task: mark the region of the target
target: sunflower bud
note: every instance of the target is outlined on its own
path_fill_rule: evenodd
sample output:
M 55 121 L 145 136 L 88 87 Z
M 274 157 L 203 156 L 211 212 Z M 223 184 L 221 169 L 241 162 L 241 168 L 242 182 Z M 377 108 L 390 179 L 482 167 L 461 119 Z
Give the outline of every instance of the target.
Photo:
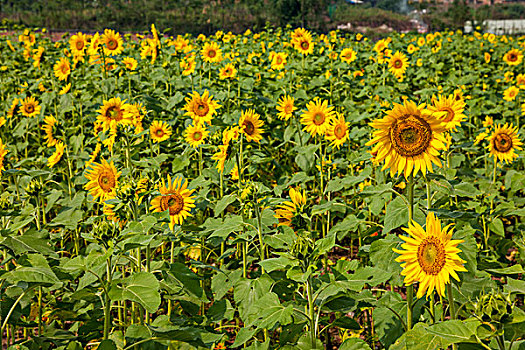
M 131 181 L 125 180 L 120 182 L 116 190 L 117 197 L 123 201 L 124 202 L 129 202 L 133 200 L 135 195 L 134 187 L 135 187 Z
M 41 192 L 42 188 L 41 182 L 35 179 L 33 181 L 32 179 L 26 188 L 26 192 L 29 196 L 34 197 L 38 195 Z
M 307 259 L 311 254 L 313 252 L 315 243 L 309 236 L 309 232 L 298 233 L 297 237 L 292 247 L 291 254 L 301 260 Z
M 512 310 L 512 306 L 510 302 L 507 297 L 500 293 L 493 293 L 489 294 L 482 295 L 476 304 L 476 313 L 481 317 L 483 321 L 488 322 L 498 322 L 505 323 L 509 321 L 511 316 Z

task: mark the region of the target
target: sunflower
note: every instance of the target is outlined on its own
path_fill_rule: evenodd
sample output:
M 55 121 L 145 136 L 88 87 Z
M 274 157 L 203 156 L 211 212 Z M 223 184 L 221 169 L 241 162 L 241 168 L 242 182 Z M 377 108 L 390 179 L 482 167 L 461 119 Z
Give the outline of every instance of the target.
M 516 49 L 513 49 L 509 51 L 503 56 L 503 60 L 509 65 L 512 66 L 517 65 L 521 63 L 523 59 L 523 54 L 520 50 Z
M 285 68 L 287 58 L 287 54 L 283 52 L 278 52 L 280 53 L 275 53 L 272 57 L 271 65 L 271 69 L 277 70 L 281 70 Z
M 192 124 L 188 126 L 184 132 L 184 136 L 187 143 L 188 142 L 192 147 L 196 148 L 202 144 L 204 143 L 205 138 L 209 135 L 209 131 L 207 131 L 204 125 L 200 124 Z
M 190 195 L 195 191 L 192 189 L 187 189 L 188 182 L 180 178 L 172 180 L 169 174 L 167 180 L 167 187 L 162 179 L 158 187 L 161 194 L 152 200 L 150 210 L 154 210 L 156 212 L 163 212 L 169 209 L 170 221 L 169 227 L 173 230 L 175 224 L 181 225 L 185 219 L 192 215 L 190 214 L 191 208 L 195 208 L 194 199 L 195 197 Z
M 125 103 L 125 100 L 121 100 L 120 97 L 115 97 L 108 100 L 104 100 L 102 105 L 98 111 L 97 121 L 99 121 L 103 127 L 103 131 L 106 131 L 112 128 L 116 128 L 117 124 L 128 125 L 132 124 L 132 119 L 131 115 L 129 111 L 129 104 Z
M 59 92 L 59 95 L 63 95 L 70 91 L 71 85 L 71 83 L 66 84 Z
M 123 65 L 124 63 L 125 68 L 131 71 L 137 70 L 136 69 L 138 64 L 137 60 L 131 57 L 125 57 L 122 61 Z
M 336 117 L 331 120 L 330 126 L 326 132 L 325 136 L 327 140 L 332 141 L 330 145 L 339 148 L 349 137 L 348 124 L 345 120 L 345 118 L 343 114 L 336 112 Z
M 407 52 L 410 54 L 414 53 L 416 51 L 420 49 L 418 48 L 414 45 L 413 44 L 409 44 L 407 48 Z
M 54 136 L 57 126 L 57 119 L 53 116 L 51 115 L 44 118 L 44 124 L 41 128 L 45 133 L 44 138 L 46 139 L 47 147 L 52 147 L 56 145 L 58 141 Z
M 313 53 L 314 43 L 311 34 L 307 31 L 305 31 L 302 36 L 299 37 L 294 40 L 293 39 L 292 45 L 293 44 L 295 49 L 300 53 L 306 56 L 307 55 Z
M 225 67 L 221 68 L 219 73 L 219 77 L 221 80 L 228 79 L 232 79 L 236 76 L 237 72 L 237 71 L 233 65 L 234 64 L 228 63 Z
M 198 92 L 193 92 L 190 96 L 185 98 L 186 104 L 183 109 L 187 111 L 184 115 L 190 116 L 193 120 L 195 124 L 210 123 L 213 115 L 217 113 L 216 110 L 222 106 L 215 101 L 213 101 L 213 96 L 210 96 L 208 90 L 205 90 L 201 97 Z
M 166 140 L 170 138 L 172 131 L 171 126 L 169 126 L 166 122 L 162 121 L 153 121 L 150 126 L 150 136 L 154 143 L 158 143 Z
M 21 100 L 21 105 L 19 110 L 24 116 L 29 117 L 34 117 L 40 114 L 41 108 L 38 101 L 32 96 L 28 97 L 24 98 L 26 99 Z
M 294 188 L 290 188 L 289 194 L 291 201 L 286 201 L 279 205 L 275 211 L 274 217 L 278 219 L 279 223 L 278 226 L 292 226 L 292 221 L 294 217 L 296 212 L 301 211 L 306 203 L 306 194 L 304 190 L 302 192 L 298 189 Z
M 86 172 L 86 177 L 89 181 L 84 185 L 84 189 L 88 190 L 95 199 L 100 198 L 100 202 L 115 198 L 116 194 L 115 191 L 118 184 L 118 178 L 122 172 L 117 172 L 113 162 L 109 163 L 102 158 L 101 163 L 91 163 L 88 170 Z
M 445 129 L 440 120 L 433 116 L 431 112 L 423 109 L 424 105 L 417 105 L 413 102 L 406 100 L 403 105 L 395 103 L 393 109 L 386 112 L 386 117 L 369 123 L 374 128 L 379 130 L 373 132 L 373 137 L 366 145 L 374 145 L 371 152 L 374 156 L 376 163 L 386 160 L 382 170 L 389 168 L 392 176 L 397 173 L 404 173 L 406 179 L 412 172 L 415 176 L 420 170 L 424 175 L 428 169 L 432 173 L 432 162 L 441 167 L 437 151 L 446 149 L 444 133 Z
M 1 127 L 6 124 L 7 121 L 6 120 L 4 117 L 0 117 L 0 127 Z
M 194 73 L 196 67 L 196 63 L 194 58 L 187 58 L 189 59 L 182 60 L 180 63 L 180 67 L 182 70 L 182 75 L 187 76 L 193 73 Z
M 7 118 L 12 118 L 15 116 L 16 110 L 16 109 L 21 101 L 20 99 L 16 98 L 15 98 L 12 103 L 9 109 L 8 110 L 7 114 Z
M 515 99 L 519 92 L 519 88 L 518 88 L 514 86 L 511 86 L 505 90 L 503 94 L 504 95 L 503 99 L 510 102 L 511 101 L 512 101 Z
M 307 110 L 302 112 L 304 113 L 301 116 L 301 123 L 305 125 L 303 129 L 310 133 L 313 136 L 318 135 L 324 135 L 328 129 L 335 112 L 333 110 L 332 106 L 328 107 L 328 101 L 324 101 L 316 97 L 313 101 L 310 101 L 307 105 Z
M 259 143 L 262 138 L 262 134 L 263 130 L 262 127 L 264 123 L 260 118 L 260 115 L 256 113 L 251 109 L 246 110 L 248 111 L 243 111 L 240 118 L 239 122 L 239 126 L 242 133 L 246 136 L 246 140 L 250 142 L 253 141 Z
M 104 33 L 101 37 L 102 42 L 105 44 L 104 49 L 104 53 L 108 56 L 119 55 L 123 50 L 123 40 L 120 33 L 114 31 L 110 29 L 104 29 Z
M 8 151 L 5 145 L 0 138 L 0 177 L 1 175 L 3 170 L 5 170 L 4 160 L 6 155 L 8 152 Z
M 491 155 L 498 161 L 509 163 L 519 156 L 514 152 L 521 149 L 523 144 L 518 135 L 518 128 L 510 124 L 507 123 L 503 125 L 497 125 L 490 136 L 488 138 L 489 144 L 487 147 Z
M 393 251 L 401 255 L 395 261 L 402 262 L 401 266 L 404 270 L 400 273 L 405 276 L 404 283 L 409 285 L 415 282 L 419 282 L 419 288 L 417 294 L 417 298 L 421 298 L 426 294 L 428 298 L 435 289 L 440 296 L 445 295 L 445 285 L 451 283 L 450 276 L 459 281 L 458 271 L 467 271 L 463 265 L 466 261 L 462 260 L 458 255 L 461 251 L 457 246 L 464 240 L 452 240 L 452 225 L 448 225 L 442 229 L 440 220 L 436 218 L 432 211 L 427 215 L 426 222 L 426 230 L 421 227 L 418 223 L 414 222 L 410 223 L 408 229 L 403 229 L 411 236 L 400 236 L 405 242 L 401 247 L 406 250 L 400 250 L 393 248 Z
M 348 63 L 348 64 L 356 60 L 357 56 L 355 51 L 351 48 L 346 48 L 344 49 L 343 49 L 340 55 L 340 57 L 342 61 Z
M 454 99 L 454 95 L 450 95 L 447 97 L 439 95 L 437 99 L 434 95 L 432 98 L 432 105 L 428 107 L 429 111 L 433 112 L 441 121 L 444 124 L 446 131 L 455 131 L 456 129 L 466 117 L 463 113 L 465 104 L 462 100 L 457 101 Z
M 76 56 L 83 56 L 86 48 L 87 46 L 87 36 L 81 32 L 78 32 L 78 33 L 72 36 L 69 41 L 70 47 L 71 52 Z
M 48 164 L 47 162 L 48 167 L 52 168 L 55 165 L 60 161 L 63 155 L 65 146 L 63 142 L 59 141 L 55 144 L 55 151 L 48 159 Z
M 219 149 L 220 150 L 212 155 L 212 160 L 216 160 L 218 162 L 216 166 L 217 170 L 222 173 L 224 171 L 224 167 L 227 157 L 228 153 L 227 153 L 229 145 L 228 144 L 218 145 Z
M 484 57 L 485 63 L 488 63 L 486 64 L 490 63 L 491 59 L 491 57 L 490 53 L 486 52 L 484 53 Z
M 291 118 L 293 116 L 293 112 L 298 108 L 294 106 L 294 98 L 293 98 L 288 95 L 284 95 L 278 100 L 278 104 L 276 108 L 279 113 L 277 115 L 280 119 L 287 120 Z
M 71 72 L 71 67 L 69 62 L 67 58 L 62 57 L 59 61 L 56 62 L 53 68 L 54 70 L 54 74 L 60 81 L 65 80 L 68 78 Z
M 212 43 L 206 43 L 201 51 L 201 54 L 204 61 L 210 63 L 216 62 L 220 62 L 222 58 L 222 51 L 218 44 L 214 42 L 210 42 Z
M 398 51 L 389 59 L 388 63 L 389 69 L 398 79 L 402 78 L 409 64 L 408 59 L 404 54 Z

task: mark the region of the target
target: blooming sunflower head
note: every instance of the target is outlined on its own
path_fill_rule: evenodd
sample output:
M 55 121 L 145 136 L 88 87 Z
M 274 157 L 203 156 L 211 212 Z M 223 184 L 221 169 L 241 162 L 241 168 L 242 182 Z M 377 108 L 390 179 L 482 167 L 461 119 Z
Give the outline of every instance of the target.
M 74 56 L 80 56 L 84 55 L 85 50 L 87 46 L 87 35 L 86 35 L 81 32 L 76 33 L 69 39 L 70 49 Z
M 513 49 L 509 51 L 503 56 L 503 59 L 507 64 L 511 66 L 518 65 L 523 61 L 523 54 L 520 50 L 516 49 Z
M 59 141 L 55 144 L 55 151 L 48 159 L 48 163 L 47 165 L 51 168 L 58 163 L 61 159 L 63 155 L 65 148 L 65 146 L 63 142 Z
M 324 135 L 330 127 L 331 121 L 334 115 L 333 106 L 328 107 L 328 101 L 317 98 L 307 104 L 307 110 L 302 112 L 304 113 L 301 116 L 301 123 L 306 126 L 303 128 L 313 136 L 318 135 Z
M 105 29 L 104 33 L 101 37 L 101 39 L 104 44 L 104 51 L 105 55 L 109 56 L 118 55 L 123 51 L 123 40 L 120 33 L 114 31 L 110 29 Z
M 5 170 L 4 160 L 6 155 L 8 152 L 8 151 L 5 144 L 3 143 L 1 139 L 0 140 L 0 177 L 1 175 L 3 170 Z
M 221 68 L 219 73 L 219 77 L 221 80 L 228 79 L 232 79 L 236 77 L 237 71 L 233 64 L 229 63 L 225 66 L 226 67 Z
M 168 174 L 167 183 L 166 185 L 161 178 L 158 188 L 161 195 L 154 198 L 151 202 L 151 206 L 150 210 L 157 212 L 169 211 L 170 221 L 170 229 L 173 229 L 175 225 L 181 225 L 185 219 L 191 215 L 190 210 L 195 207 L 195 197 L 191 195 L 195 190 L 187 188 L 188 183 L 180 177 L 172 180 L 171 176 Z
M 21 105 L 19 110 L 21 114 L 27 117 L 34 117 L 40 114 L 41 108 L 38 101 L 32 96 L 28 96 L 30 97 L 27 97 L 21 101 Z
M 190 124 L 184 132 L 185 141 L 193 147 L 196 148 L 204 143 L 204 141 L 209 134 L 209 132 L 203 124 Z
M 221 107 L 217 102 L 213 100 L 213 96 L 210 96 L 208 90 L 205 90 L 201 96 L 198 92 L 193 92 L 190 96 L 185 98 L 186 104 L 183 109 L 186 110 L 185 116 L 186 115 L 190 116 L 193 120 L 195 124 L 210 123 L 212 119 L 213 115 L 217 113 L 217 109 Z
M 274 217 L 277 218 L 279 222 L 278 226 L 292 226 L 292 221 L 296 213 L 302 211 L 306 203 L 306 192 L 301 190 L 297 188 L 290 188 L 289 194 L 291 201 L 285 201 L 276 208 Z
M 342 61 L 348 63 L 348 64 L 356 60 L 357 56 L 355 51 L 351 48 L 346 48 L 341 51 L 340 57 Z
M 239 121 L 239 126 L 240 130 L 246 137 L 247 141 L 254 141 L 259 143 L 262 138 L 262 134 L 263 130 L 262 127 L 264 123 L 260 118 L 260 115 L 253 110 L 249 109 L 242 112 L 241 117 Z
M 285 65 L 286 65 L 287 55 L 286 53 L 282 52 L 278 52 L 273 55 L 271 63 L 271 68 L 275 70 L 279 70 L 284 69 Z
M 151 125 L 150 126 L 150 136 L 154 143 L 158 143 L 166 140 L 170 138 L 172 131 L 171 126 L 169 126 L 166 122 L 162 121 L 153 121 Z
M 515 100 L 515 99 L 519 92 L 519 88 L 518 88 L 515 86 L 511 86 L 505 90 L 503 94 L 503 99 L 510 102 L 511 101 Z
M 222 59 L 222 50 L 217 43 L 213 42 L 209 42 L 204 44 L 204 46 L 201 51 L 201 54 L 204 61 L 209 63 L 220 62 Z
M 101 163 L 96 163 L 94 162 L 90 164 L 90 168 L 86 172 L 86 177 L 89 181 L 83 186 L 95 199 L 99 198 L 101 202 L 115 198 L 116 194 L 115 190 L 118 184 L 118 178 L 121 173 L 117 171 L 113 162 L 109 163 L 102 158 Z
M 54 116 L 50 115 L 51 116 L 46 116 L 44 119 L 44 124 L 42 127 L 42 129 L 45 133 L 44 137 L 46 141 L 47 146 L 49 147 L 53 147 L 57 143 L 57 139 L 55 139 L 54 135 L 56 134 L 57 124 L 57 120 Z
M 496 125 L 492 133 L 488 138 L 489 144 L 487 147 L 490 153 L 497 161 L 509 163 L 518 157 L 517 150 L 521 150 L 523 143 L 518 136 L 518 128 L 510 124 L 507 123 L 503 125 Z
M 123 65 L 124 63 L 125 68 L 131 71 L 133 71 L 137 69 L 138 63 L 136 59 L 132 57 L 125 57 L 122 61 Z
M 349 138 L 348 124 L 345 120 L 345 118 L 343 114 L 336 112 L 336 117 L 331 120 L 330 126 L 325 134 L 325 138 L 330 141 L 332 146 L 338 148 Z
M 295 49 L 300 53 L 305 56 L 306 56 L 313 53 L 314 45 L 314 43 L 311 34 L 307 31 L 305 31 L 302 36 L 299 37 L 293 40 L 293 44 Z
M 409 64 L 408 59 L 402 52 L 396 51 L 389 60 L 388 63 L 389 69 L 398 79 L 403 77 Z
M 464 240 L 452 240 L 452 230 L 451 225 L 441 228 L 440 220 L 435 217 L 434 213 L 429 213 L 426 219 L 426 228 L 424 229 L 418 223 L 414 222 L 409 225 L 408 229 L 403 229 L 411 236 L 400 236 L 405 242 L 401 247 L 405 250 L 392 249 L 395 252 L 401 255 L 395 260 L 400 263 L 403 270 L 401 273 L 405 277 L 404 281 L 407 286 L 415 282 L 419 282 L 419 288 L 416 296 L 419 298 L 424 297 L 425 291 L 428 298 L 435 289 L 440 296 L 444 296 L 446 284 L 451 283 L 450 276 L 459 281 L 458 271 L 467 271 L 463 265 L 466 262 L 457 255 L 462 251 L 457 246 Z
M 393 109 L 386 112 L 386 117 L 369 123 L 373 128 L 378 129 L 373 132 L 373 138 L 366 145 L 374 145 L 371 152 L 375 155 L 375 159 L 378 163 L 385 161 L 383 170 L 389 168 L 392 176 L 397 173 L 403 173 L 407 179 L 410 174 L 416 175 L 420 170 L 425 175 L 427 170 L 432 172 L 432 163 L 441 166 L 438 156 L 440 150 L 446 149 L 444 133 L 445 129 L 440 120 L 429 111 L 424 109 L 424 105 L 419 105 L 406 99 L 403 105 L 395 103 Z
M 120 124 L 125 125 L 132 125 L 132 117 L 130 111 L 130 105 L 124 102 L 126 100 L 121 100 L 120 97 L 115 97 L 108 100 L 104 100 L 102 105 L 99 110 L 99 114 L 97 117 L 97 121 L 101 122 L 104 132 L 112 128 L 116 128 L 116 126 Z
M 63 80 L 67 80 L 71 72 L 71 67 L 69 62 L 67 58 L 63 57 L 59 59 L 59 61 L 55 63 L 54 68 L 54 73 L 57 78 L 61 81 Z
M 288 95 L 283 95 L 278 101 L 278 106 L 277 104 L 276 108 L 279 113 L 276 115 L 281 119 L 286 120 L 290 119 L 293 115 L 293 112 L 298 108 L 294 106 L 294 98 Z
M 433 112 L 441 121 L 444 124 L 446 131 L 452 131 L 456 129 L 466 117 L 463 113 L 465 105 L 464 101 L 460 100 L 456 101 L 453 94 L 447 97 L 440 94 L 437 98 L 434 95 L 432 98 L 432 105 L 428 106 L 429 111 Z

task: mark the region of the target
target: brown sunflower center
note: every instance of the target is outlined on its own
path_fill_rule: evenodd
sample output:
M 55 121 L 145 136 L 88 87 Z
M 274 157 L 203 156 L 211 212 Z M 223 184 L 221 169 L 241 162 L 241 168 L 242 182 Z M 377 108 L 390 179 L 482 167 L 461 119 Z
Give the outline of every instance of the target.
M 199 131 L 198 131 L 194 133 L 193 136 L 194 141 L 200 141 L 202 138 L 202 133 Z
M 449 107 L 443 107 L 442 110 L 447 112 L 447 116 L 443 119 L 444 122 L 448 122 L 452 121 L 455 115 L 454 111 Z
M 501 134 L 497 134 L 495 138 L 494 137 L 493 145 L 495 149 L 499 152 L 503 152 L 504 153 L 509 151 L 512 147 L 513 146 L 512 139 L 509 135 L 504 133 L 499 133 Z
M 247 135 L 253 135 L 255 131 L 255 127 L 253 123 L 251 121 L 247 120 L 246 119 L 243 123 L 244 130 Z
M 436 275 L 440 273 L 444 266 L 446 261 L 445 250 L 443 245 L 437 237 L 432 236 L 427 238 L 419 245 L 417 255 L 418 261 L 420 266 L 425 273 L 432 275 Z
M 313 123 L 316 125 L 322 125 L 325 121 L 326 120 L 326 116 L 321 112 L 316 112 L 313 117 Z
M 122 110 L 116 106 L 109 106 L 106 112 L 106 117 L 113 120 L 118 121 L 120 121 L 122 118 Z
M 304 50 L 308 50 L 309 48 L 309 42 L 307 41 L 302 41 L 300 45 L 300 47 Z
M 426 151 L 429 147 L 432 136 L 432 130 L 429 124 L 425 120 L 418 116 L 414 115 L 405 115 L 397 121 L 397 123 L 390 127 L 390 137 L 393 148 L 402 156 L 407 157 L 416 156 Z
M 82 40 L 78 40 L 75 45 L 77 50 L 82 50 L 84 47 L 84 42 Z
M 101 189 L 105 192 L 110 192 L 115 186 L 115 178 L 112 172 L 106 170 L 106 171 L 101 172 L 101 173 L 98 178 L 98 183 Z
M 110 50 L 114 50 L 118 47 L 118 43 L 116 39 L 112 38 L 109 38 L 106 44 L 108 49 Z
M 512 62 L 515 62 L 517 59 L 517 55 L 514 53 L 510 53 L 508 56 L 508 60 Z
M 217 54 L 215 50 L 211 49 L 210 49 L 208 53 L 208 55 L 210 58 L 214 58 Z
M 207 115 L 209 111 L 209 107 L 208 104 L 202 101 L 200 101 L 196 103 L 195 112 L 199 117 L 203 117 Z
M 174 193 L 166 196 L 161 197 L 161 209 L 164 211 L 168 209 L 169 209 L 169 215 L 171 216 L 179 214 L 183 209 L 184 207 L 184 200 L 182 196 L 178 193 Z
M 155 133 L 157 137 L 161 137 L 164 136 L 164 132 L 163 129 L 160 128 L 156 130 Z
M 281 57 L 279 56 L 277 56 L 276 61 L 276 65 L 281 65 L 283 61 Z
M 29 104 L 25 106 L 25 111 L 28 113 L 33 113 L 35 110 L 35 106 L 33 104 Z
M 346 133 L 342 125 L 337 125 L 334 130 L 334 134 L 338 139 L 342 139 L 345 135 Z
M 289 103 L 288 103 L 284 105 L 284 110 L 285 114 L 291 114 L 293 110 L 293 104 Z
M 69 70 L 68 66 L 64 64 L 63 66 L 62 64 L 61 70 L 63 74 L 67 74 Z
M 396 59 L 398 60 L 395 60 L 393 64 L 396 69 L 400 69 L 403 65 L 403 63 L 400 59 Z

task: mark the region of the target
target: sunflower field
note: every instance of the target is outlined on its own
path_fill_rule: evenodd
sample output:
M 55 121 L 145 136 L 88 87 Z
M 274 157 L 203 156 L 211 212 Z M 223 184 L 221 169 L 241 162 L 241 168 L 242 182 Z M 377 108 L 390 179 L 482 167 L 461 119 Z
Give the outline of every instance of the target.
M 0 320 L 2 349 L 416 349 L 525 349 L 525 168 L 522 139 L 525 110 L 524 38 L 480 33 L 440 32 L 423 35 L 394 33 L 380 40 L 341 31 L 318 35 L 301 28 L 269 29 L 258 33 L 164 36 L 152 25 L 149 33 L 130 35 L 107 29 L 102 33 L 65 35 L 55 42 L 43 31 L 24 31 L 0 36 L 1 113 L 0 118 Z

